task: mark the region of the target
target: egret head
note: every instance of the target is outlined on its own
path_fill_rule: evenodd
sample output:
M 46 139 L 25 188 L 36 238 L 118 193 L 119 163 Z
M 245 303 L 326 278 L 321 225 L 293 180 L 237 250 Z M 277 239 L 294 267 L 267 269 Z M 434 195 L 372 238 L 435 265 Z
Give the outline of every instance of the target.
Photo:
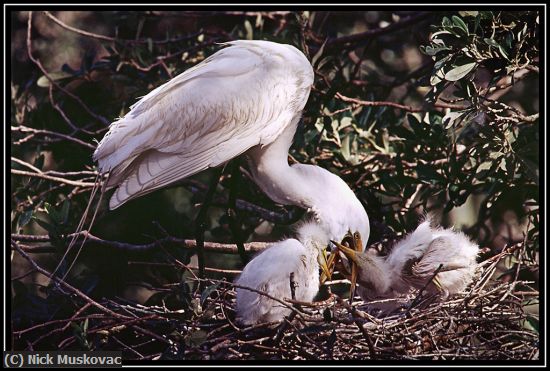
M 376 251 L 371 249 L 363 251 L 363 244 L 360 232 L 346 235 L 342 243 L 333 242 L 336 246 L 339 252 L 343 254 L 348 260 L 349 264 L 342 264 L 340 268 L 343 274 L 347 276 L 351 282 L 350 294 L 353 299 L 356 284 L 373 289 L 379 293 L 384 293 L 389 289 L 390 283 L 390 271 L 386 269 L 384 259 L 378 255 Z M 338 255 L 335 255 L 335 261 Z

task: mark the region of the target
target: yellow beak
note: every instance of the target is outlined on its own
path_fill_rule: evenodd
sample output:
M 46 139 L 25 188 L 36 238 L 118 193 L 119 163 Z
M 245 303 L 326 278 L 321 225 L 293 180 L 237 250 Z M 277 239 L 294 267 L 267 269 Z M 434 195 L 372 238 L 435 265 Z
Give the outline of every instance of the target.
M 333 241 L 332 241 L 337 247 L 339 251 L 341 251 L 350 261 L 351 269 L 350 280 L 351 284 L 350 291 L 350 302 L 352 302 L 355 295 L 356 284 L 357 280 L 358 272 L 357 268 L 358 260 L 357 255 L 357 251 L 353 249 L 347 247 Z M 353 247 L 357 248 L 356 246 Z
M 356 251 L 337 242 L 333 241 L 331 241 L 344 255 L 352 261 L 352 262 L 357 263 L 357 258 Z
M 337 254 L 331 254 L 327 257 L 326 249 L 327 248 L 323 249 L 319 258 L 319 265 L 322 271 L 320 279 L 320 285 L 323 285 L 326 281 L 331 279 L 334 268 L 336 261 Z

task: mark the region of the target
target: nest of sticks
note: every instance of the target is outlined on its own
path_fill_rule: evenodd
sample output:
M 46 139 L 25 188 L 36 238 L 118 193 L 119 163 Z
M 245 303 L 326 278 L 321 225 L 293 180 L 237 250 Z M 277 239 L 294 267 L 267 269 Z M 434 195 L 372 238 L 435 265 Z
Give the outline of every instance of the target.
M 82 304 L 79 310 L 67 319 L 58 319 L 23 329 L 16 329 L 13 334 L 16 344 L 26 344 L 25 350 L 44 350 L 44 342 L 57 344 L 57 350 L 70 350 L 86 348 L 94 350 L 121 350 L 125 360 L 337 360 L 391 360 L 402 359 L 409 360 L 428 359 L 432 360 L 481 359 L 499 360 L 508 359 L 535 360 L 539 358 L 539 333 L 525 326 L 528 317 L 523 308 L 528 298 L 538 299 L 539 293 L 531 287 L 533 282 L 518 280 L 521 262 L 515 275 L 506 282 L 494 279 L 497 266 L 504 258 L 521 253 L 522 247 L 514 246 L 481 263 L 475 280 L 466 291 L 443 302 L 432 301 L 421 305 L 422 293 L 415 293 L 412 300 L 400 310 L 388 316 L 369 315 L 368 304 L 356 299 L 352 304 L 329 291 L 326 299 L 312 303 L 302 303 L 290 299 L 276 298 L 279 303 L 291 309 L 291 313 L 283 322 L 241 327 L 234 322 L 235 284 L 224 280 L 194 279 L 198 287 L 185 309 L 168 309 L 165 305 L 145 306 L 119 299 L 95 301 L 63 281 L 56 282 L 60 290 L 71 296 Z

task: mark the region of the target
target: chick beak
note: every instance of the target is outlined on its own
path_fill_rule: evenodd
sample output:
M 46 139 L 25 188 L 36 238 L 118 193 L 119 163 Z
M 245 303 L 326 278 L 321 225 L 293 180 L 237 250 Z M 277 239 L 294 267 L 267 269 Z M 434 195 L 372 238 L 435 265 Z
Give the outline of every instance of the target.
M 326 249 L 323 249 L 318 259 L 319 265 L 322 271 L 320 279 L 320 285 L 323 285 L 326 281 L 331 279 L 333 270 L 336 263 L 336 254 L 331 254 L 327 259 Z
M 355 291 L 358 273 L 357 267 L 358 261 L 357 254 L 356 250 L 347 247 L 340 244 L 336 242 L 332 241 L 337 247 L 339 251 L 343 253 L 350 261 L 351 269 L 350 279 L 351 283 L 350 292 L 350 302 L 352 302 L 355 295 Z
M 331 241 L 338 249 L 341 252 L 351 261 L 355 263 L 357 263 L 357 255 L 355 250 L 334 241 Z
M 444 290 L 441 284 L 436 274 L 436 276 L 433 277 L 432 282 L 437 288 L 439 291 L 443 292 Z

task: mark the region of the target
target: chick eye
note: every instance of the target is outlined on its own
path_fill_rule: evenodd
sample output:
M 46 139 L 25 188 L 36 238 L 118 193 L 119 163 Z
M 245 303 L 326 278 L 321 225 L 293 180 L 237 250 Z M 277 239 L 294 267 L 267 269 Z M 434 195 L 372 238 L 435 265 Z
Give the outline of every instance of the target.
M 360 236 L 359 232 L 355 232 L 353 236 L 354 236 L 355 239 L 359 239 L 360 237 Z

